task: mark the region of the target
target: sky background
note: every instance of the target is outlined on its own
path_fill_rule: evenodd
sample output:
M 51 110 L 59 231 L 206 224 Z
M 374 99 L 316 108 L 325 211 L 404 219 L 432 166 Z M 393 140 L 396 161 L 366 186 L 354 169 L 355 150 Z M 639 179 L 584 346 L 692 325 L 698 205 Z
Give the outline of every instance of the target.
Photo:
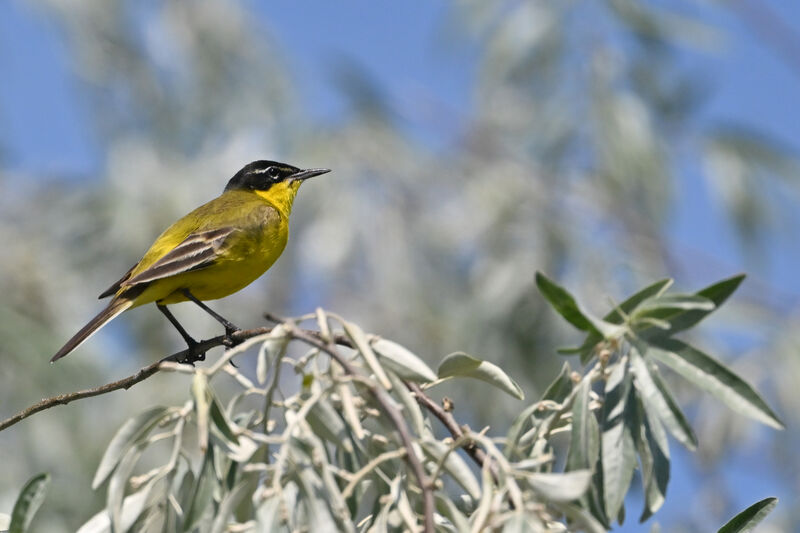
M 401 128 L 430 147 L 446 147 L 455 140 L 460 122 L 471 113 L 478 54 L 466 37 L 458 37 L 458 46 L 440 46 L 450 38 L 443 16 L 450 4 L 439 0 L 394 3 L 390 10 L 381 2 L 321 2 L 314 6 L 315 18 L 309 19 L 304 3 L 286 1 L 263 3 L 250 1 L 284 53 L 305 102 L 319 121 L 334 123 L 347 114 L 348 103 L 337 88 L 336 68 L 349 62 L 366 70 L 400 110 L 411 110 L 398 119 Z M 66 44 L 58 27 L 28 4 L 12 0 L 0 3 L 0 124 L 0 157 L 3 165 L 21 181 L 52 175 L 91 179 L 102 170 L 105 159 L 88 118 L 89 101 L 84 99 L 74 76 Z M 710 96 L 695 119 L 703 123 L 729 122 L 753 126 L 796 152 L 800 143 L 800 69 L 791 67 L 753 28 L 737 16 L 709 8 L 709 16 L 728 33 L 720 44 L 706 51 L 681 49 L 682 60 L 707 80 Z M 681 197 L 669 231 L 676 248 L 707 255 L 709 262 L 707 270 L 696 267 L 687 272 L 686 285 L 710 281 L 720 273 L 750 272 L 757 281 L 780 291 L 787 311 L 796 312 L 800 294 L 800 277 L 796 276 L 800 253 L 794 233 L 778 230 L 761 249 L 767 258 L 751 257 L 739 245 L 721 209 L 710 198 L 695 162 L 687 161 L 681 175 Z M 742 508 L 765 496 L 778 495 L 787 506 L 796 498 L 783 482 L 770 476 L 753 476 L 752 461 L 758 461 L 758 435 L 750 448 L 729 459 L 728 475 Z M 699 472 L 692 467 L 692 455 L 673 445 L 674 462 L 667 502 L 655 519 L 668 526 L 671 513 L 679 513 L 690 504 Z M 409 100 L 443 103 L 452 113 L 452 122 L 433 122 L 415 106 L 407 105 Z M 800 30 L 800 2 L 767 2 L 787 26 Z M 627 523 L 620 531 L 641 531 L 635 520 L 641 504 L 634 498 Z M 392 32 L 405 46 L 387 46 L 384 33 Z M 353 20 L 366 20 L 368 24 L 353 24 Z

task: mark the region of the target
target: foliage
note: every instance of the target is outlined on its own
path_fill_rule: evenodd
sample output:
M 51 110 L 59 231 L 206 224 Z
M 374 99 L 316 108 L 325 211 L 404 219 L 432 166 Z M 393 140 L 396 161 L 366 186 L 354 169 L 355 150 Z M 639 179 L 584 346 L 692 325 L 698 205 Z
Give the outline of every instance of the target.
M 669 293 L 670 280 L 657 281 L 632 295 L 600 319 L 584 309 L 568 291 L 539 272 L 535 282 L 556 311 L 587 336 L 580 347 L 563 351 L 579 355 L 581 368 L 573 371 L 568 361 L 538 401 L 523 407 L 509 429 L 487 427 L 479 431 L 455 423 L 455 406 L 445 397 L 440 408 L 431 397 L 443 381 L 458 381 L 461 387 L 493 387 L 521 401 L 525 398 L 515 380 L 495 364 L 461 353 L 447 355 L 434 373 L 421 358 L 395 342 L 364 333 L 358 326 L 320 308 L 314 315 L 287 320 L 227 351 L 216 362 L 203 368 L 164 362 L 161 369 L 191 376 L 189 396 L 181 405 L 152 407 L 125 422 L 112 439 L 96 471 L 92 488 L 106 487 L 106 507 L 82 526 L 80 533 L 136 531 L 419 531 L 430 518 L 438 531 L 526 530 L 602 532 L 625 520 L 625 499 L 637 468 L 644 494 L 643 522 L 656 513 L 665 500 L 670 474 L 669 434 L 691 450 L 698 440 L 661 373 L 662 364 L 741 414 L 780 429 L 783 423 L 752 387 L 713 357 L 677 338 L 720 307 L 741 283 L 743 276 L 725 279 L 693 294 Z M 24 488 L 12 517 L 11 531 L 25 531 L 43 496 L 43 474 Z M 776 503 L 769 498 L 740 513 L 720 531 L 749 531 Z M 231 364 L 245 362 L 245 353 L 256 357 L 254 376 Z M 224 398 L 215 388 L 225 380 L 236 383 L 236 392 Z M 299 357 L 288 356 L 292 344 L 304 344 L 308 350 Z M 315 320 L 315 330 L 300 329 L 300 322 Z M 567 447 L 558 435 L 568 436 Z M 488 388 L 474 398 L 492 393 Z
M 720 413 L 704 402 L 689 414 L 694 430 L 676 438 L 689 448 L 702 441 L 700 461 L 686 467 L 698 480 L 686 503 L 695 511 L 671 518 L 697 530 L 697 510 L 716 514 L 733 507 L 716 462 L 757 438 L 767 437 L 757 474 L 793 487 L 798 433 L 796 297 L 773 276 L 772 256 L 791 254 L 798 192 L 796 153 L 758 128 L 716 105 L 715 93 L 732 94 L 730 71 L 749 72 L 748 33 L 725 23 L 743 3 L 496 1 L 471 0 L 415 11 L 415 18 L 374 40 L 374 14 L 401 6 L 360 5 L 351 25 L 332 25 L 324 1 L 309 7 L 235 1 L 173 2 L 24 0 L 10 3 L 46 29 L 29 41 L 11 42 L 13 50 L 44 42 L 53 54 L 26 54 L 25 67 L 59 77 L 51 83 L 26 72 L 18 81 L 36 87 L 22 103 L 24 123 L 44 130 L 31 136 L 40 153 L 17 158 L 18 122 L 1 112 L 0 228 L 5 250 L 0 256 L 0 355 L 0 402 L 7 411 L 56 392 L 93 386 L 173 349 L 176 335 L 157 312 L 141 309 L 94 339 L 68 364 L 54 368 L 42 362 L 97 309 L 91 297 L 120 275 L 168 223 L 216 194 L 234 169 L 249 159 L 267 157 L 334 168 L 331 179 L 303 190 L 292 225 L 292 242 L 265 280 L 219 305 L 226 316 L 257 316 L 267 301 L 271 310 L 291 314 L 312 305 L 334 306 L 365 329 L 399 339 L 418 354 L 444 354 L 456 350 L 487 355 L 529 396 L 540 397 L 560 365 L 550 349 L 564 333 L 534 294 L 533 266 L 559 274 L 591 309 L 607 294 L 623 294 L 668 271 L 691 283 L 714 270 L 752 269 L 756 275 L 718 324 L 741 326 L 748 342 L 734 345 L 736 368 L 773 395 L 790 428 L 781 439 L 755 431 L 732 411 Z M 0 435 L 0 448 L 14 452 L 5 463 L 0 488 L 10 499 L 30 472 L 60 469 L 47 503 L 52 529 L 74 530 L 81 519 L 76 503 L 100 507 L 103 492 L 76 494 L 65 487 L 87 487 L 114 424 L 95 430 L 99 419 L 123 420 L 154 405 L 182 405 L 184 389 L 161 376 L 138 385 L 136 393 L 107 395 L 106 400 L 53 411 L 44 427 L 31 423 Z M 696 336 L 678 339 L 704 349 L 688 352 L 668 338 L 666 351 L 649 344 L 645 360 L 686 370 L 689 384 L 701 382 L 766 422 L 771 417 L 721 369 L 707 365 L 703 352 L 721 345 L 718 329 L 705 328 Z M 512 394 L 473 402 L 483 382 L 466 387 L 441 386 L 473 426 L 501 428 L 520 404 Z M 414 50 L 439 73 L 451 73 L 469 55 L 468 77 L 446 77 L 447 93 L 437 91 L 441 78 L 408 77 L 392 52 L 373 60 L 370 51 Z M 719 255 L 685 235 L 702 223 L 711 239 L 728 242 L 727 220 L 748 253 Z M 34 111 L 64 86 L 75 130 L 62 130 L 55 117 Z M 322 52 L 322 60 L 304 57 L 304 45 L 331 34 L 347 36 Z M 87 165 L 60 166 L 83 137 L 89 140 Z M 768 78 L 747 94 L 753 110 L 773 97 Z M 677 399 L 690 401 L 693 388 L 665 377 Z M 203 331 L 209 322 L 181 307 L 191 331 Z M 333 121 L 319 102 L 343 102 Z M 282 12 L 302 11 L 302 25 L 287 24 Z M 214 391 L 227 403 L 228 386 L 215 377 Z M 408 28 L 430 28 L 420 39 L 409 39 Z M 786 251 L 766 250 L 784 233 Z M 751 29 L 763 19 L 750 16 L 741 24 Z M 47 143 L 50 134 L 71 142 Z

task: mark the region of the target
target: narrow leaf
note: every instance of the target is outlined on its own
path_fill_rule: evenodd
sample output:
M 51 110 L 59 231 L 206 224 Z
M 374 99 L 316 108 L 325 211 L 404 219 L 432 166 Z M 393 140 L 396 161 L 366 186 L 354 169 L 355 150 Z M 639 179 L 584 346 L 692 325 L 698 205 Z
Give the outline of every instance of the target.
M 381 358 L 385 366 L 404 379 L 421 383 L 433 382 L 437 379 L 436 375 L 433 371 L 424 361 L 404 347 L 394 342 L 384 339 L 377 339 L 371 343 L 372 348 Z
M 592 474 L 590 470 L 578 470 L 576 471 L 561 473 L 535 473 L 531 474 L 525 478 L 533 489 L 551 502 L 567 502 L 578 499 L 585 493 L 591 480 Z
M 631 382 L 630 376 L 626 371 L 627 360 L 623 358 L 614 368 L 606 384 L 606 396 L 603 411 L 603 420 L 601 442 L 603 489 L 606 516 L 610 518 L 617 517 L 632 478 L 636 460 L 633 438 L 625 421 L 625 415 Z
M 159 423 L 168 411 L 167 407 L 154 407 L 126 421 L 113 437 L 103 456 L 93 479 L 92 488 L 97 489 L 107 478 L 130 447 L 144 435 L 148 433 L 155 425 Z
M 405 412 L 405 416 L 410 419 L 412 428 L 416 434 L 421 436 L 425 429 L 424 419 L 419 405 L 408 389 L 399 377 L 392 372 L 390 370 L 387 374 L 393 385 L 393 391 L 402 405 Z
M 208 424 L 210 405 L 207 376 L 204 372 L 200 371 L 194 374 L 191 389 L 192 395 L 194 399 L 194 406 L 196 418 L 199 448 L 204 453 L 208 447 Z
M 773 411 L 753 388 L 720 362 L 701 351 L 681 341 L 674 339 L 656 339 L 650 345 L 650 353 L 660 361 L 667 365 L 700 388 L 715 396 L 735 411 L 778 429 L 783 429 L 784 425 Z
M 499 367 L 490 362 L 478 359 L 462 352 L 456 352 L 444 357 L 438 369 L 438 377 L 442 378 L 454 376 L 470 377 L 484 381 L 497 387 L 520 400 L 524 400 L 524 394 L 518 384 Z
M 107 490 L 107 510 L 111 519 L 112 526 L 113 531 L 122 531 L 122 507 L 124 499 L 124 493 L 129 478 L 146 445 L 140 441 L 139 443 L 131 447 L 122 458 L 110 479 Z
M 565 362 L 561 370 L 556 378 L 547 388 L 543 394 L 541 400 L 551 400 L 558 403 L 563 402 L 569 395 L 572 391 L 573 386 L 573 382 L 570 376 L 571 370 L 569 363 Z
M 509 458 L 514 457 L 517 453 L 517 449 L 520 439 L 523 434 L 532 424 L 532 417 L 539 409 L 539 404 L 535 403 L 525 408 L 517 417 L 512 424 L 507 435 L 504 451 L 504 455 Z
M 465 489 L 471 498 L 475 499 L 479 499 L 481 495 L 481 488 L 477 479 L 470 468 L 456 451 L 449 451 L 448 446 L 439 441 L 431 439 L 426 439 L 419 441 L 423 451 L 437 463 L 447 454 L 443 464 L 443 469 L 460 485 Z
M 777 504 L 778 499 L 774 497 L 769 497 L 754 504 L 738 514 L 722 527 L 718 531 L 718 533 L 749 533 L 772 511 Z
M 346 426 L 339 412 L 330 403 L 328 399 L 323 397 L 316 401 L 312 406 L 306 415 L 306 419 L 316 434 L 322 438 L 334 443 L 343 449 L 348 452 L 353 452 L 353 447 Z
M 668 278 L 658 281 L 640 290 L 626 299 L 603 317 L 603 321 L 613 324 L 622 324 L 627 315 L 630 315 L 641 303 L 649 298 L 662 294 L 672 285 L 673 280 Z M 594 333 L 590 332 L 580 347 L 568 349 L 558 349 L 559 353 L 566 354 L 571 354 L 576 353 L 581 355 L 581 364 L 587 364 L 589 360 L 589 356 L 595 345 L 604 338 L 598 333 Z
M 536 272 L 536 279 L 537 286 L 541 292 L 559 314 L 579 330 L 597 333 L 605 338 L 610 338 L 621 334 L 622 330 L 619 326 L 595 317 L 590 313 L 580 308 L 573 296 L 567 291 L 540 272 Z
M 227 417 L 220 407 L 217 399 L 209 387 L 208 391 L 210 396 L 209 409 L 211 420 L 216 428 L 222 433 L 227 440 L 235 444 L 239 444 L 239 438 L 231 427 L 235 425 L 227 419 Z
M 273 372 L 279 372 L 281 360 L 285 353 L 290 339 L 287 328 L 284 324 L 278 324 L 273 328 L 268 337 L 263 343 L 258 353 L 256 373 L 259 384 L 263 384 L 266 382 L 269 364 L 269 361 L 273 361 Z
M 224 533 L 228 524 L 231 515 L 237 504 L 241 501 L 250 485 L 249 480 L 245 479 L 240 481 L 230 492 L 226 493 L 215 513 L 214 520 L 211 527 L 210 533 Z
M 353 342 L 356 348 L 361 355 L 384 389 L 391 390 L 391 384 L 376 356 L 368 342 L 366 336 L 359 326 L 353 323 L 343 321 L 342 324 L 348 336 Z
M 44 500 L 50 480 L 50 475 L 46 473 L 41 473 L 30 479 L 23 487 L 18 496 L 13 508 L 11 515 L 8 533 L 27 533 L 34 517 Z
M 674 437 L 690 450 L 695 450 L 697 445 L 697 439 L 695 434 L 684 415 L 674 400 L 658 374 L 656 368 L 650 368 L 644 358 L 635 347 L 632 351 L 631 364 L 635 378 L 633 382 L 645 404 L 652 407 Z
M 567 458 L 566 471 L 573 471 L 583 469 L 592 470 L 597 460 L 599 452 L 599 431 L 596 418 L 589 408 L 590 393 L 591 385 L 590 380 L 584 379 L 581 383 L 574 399 L 572 411 L 572 425 L 570 446 Z
M 197 477 L 191 501 L 185 516 L 183 526 L 183 532 L 193 531 L 201 519 L 212 500 L 214 489 L 217 484 L 217 478 L 214 467 L 213 448 L 209 447 L 206 451 L 200 473 Z
M 746 276 L 741 274 L 736 276 L 720 281 L 705 288 L 697 292 L 696 294 L 713 302 L 714 308 L 710 310 L 696 310 L 690 311 L 672 320 L 672 333 L 683 331 L 694 326 L 715 310 L 719 308 L 736 290 L 744 280 Z

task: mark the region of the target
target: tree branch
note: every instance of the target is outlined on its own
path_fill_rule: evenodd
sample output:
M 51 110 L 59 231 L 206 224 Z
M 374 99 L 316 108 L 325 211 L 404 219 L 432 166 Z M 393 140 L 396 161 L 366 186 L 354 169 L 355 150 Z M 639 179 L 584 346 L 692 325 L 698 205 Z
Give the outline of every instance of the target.
M 407 386 L 414 394 L 418 403 L 429 411 L 440 420 L 450 433 L 454 439 L 458 440 L 464 438 L 464 432 L 458 424 L 452 414 L 444 409 L 428 396 L 424 392 L 418 384 L 413 382 L 406 382 Z M 486 458 L 486 454 L 484 450 L 471 441 L 467 441 L 461 446 L 479 467 L 483 468 Z M 492 474 L 497 482 L 496 473 L 492 468 Z
M 236 344 L 252 337 L 270 332 L 273 328 L 267 327 L 242 330 L 233 333 L 229 336 L 222 335 L 199 342 L 195 346 L 170 355 L 137 371 L 128 377 L 94 388 L 64 394 L 44 399 L 22 410 L 15 415 L 0 422 L 0 431 L 5 429 L 41 411 L 60 405 L 65 405 L 74 401 L 104 394 L 117 390 L 123 389 L 127 390 L 134 385 L 148 378 L 161 370 L 161 363 L 170 361 L 179 362 L 191 360 L 196 356 L 212 348 L 228 344 Z

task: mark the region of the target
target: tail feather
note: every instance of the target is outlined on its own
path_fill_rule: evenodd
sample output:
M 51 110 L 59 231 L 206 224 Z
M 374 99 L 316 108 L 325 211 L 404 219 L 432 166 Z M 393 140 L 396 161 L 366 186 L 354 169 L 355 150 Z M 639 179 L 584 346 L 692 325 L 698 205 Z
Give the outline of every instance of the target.
M 129 299 L 123 298 L 110 301 L 108 306 L 104 309 L 71 338 L 51 359 L 51 363 L 67 355 L 87 340 L 103 326 L 121 313 L 133 305 L 133 301 Z

